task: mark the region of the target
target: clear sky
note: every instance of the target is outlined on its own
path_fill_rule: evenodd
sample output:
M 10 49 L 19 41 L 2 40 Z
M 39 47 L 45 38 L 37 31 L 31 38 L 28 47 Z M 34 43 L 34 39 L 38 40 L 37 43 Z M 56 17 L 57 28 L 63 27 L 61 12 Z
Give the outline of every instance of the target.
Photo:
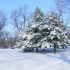
M 19 6 L 26 5 L 24 4 L 28 5 L 30 11 L 32 11 L 38 6 L 44 11 L 50 10 L 54 4 L 54 0 L 0 0 L 0 10 L 2 10 L 8 12 L 9 12 L 19 7 Z
M 54 0 L 0 0 L 0 10 L 1 10 L 7 13 L 8 17 L 10 17 L 11 11 L 12 11 L 16 9 L 21 6 L 26 5 L 24 4 L 28 5 L 28 7 L 29 9 L 28 8 L 29 12 L 33 12 L 34 10 L 37 6 L 41 8 L 42 11 L 46 13 L 46 12 L 51 11 L 52 8 L 53 10 L 54 6 Z M 10 22 L 6 29 L 7 30 L 12 31 L 13 29 L 12 25 L 10 25 Z M 9 20 L 11 19 L 9 18 L 8 18 Z

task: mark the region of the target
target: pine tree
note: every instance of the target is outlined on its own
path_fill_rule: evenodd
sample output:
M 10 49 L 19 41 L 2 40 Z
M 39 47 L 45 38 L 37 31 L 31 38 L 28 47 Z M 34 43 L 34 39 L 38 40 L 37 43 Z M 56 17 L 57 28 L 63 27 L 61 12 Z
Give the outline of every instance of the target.
M 67 29 L 64 23 L 60 18 L 55 12 L 50 12 L 52 13 L 48 16 L 49 22 L 48 22 L 50 25 L 50 34 L 48 36 L 48 42 L 49 42 L 53 45 L 54 49 L 54 52 L 56 52 L 56 48 L 60 46 L 64 48 L 64 47 L 68 45 L 68 38 Z
M 43 20 L 44 15 L 42 11 L 41 11 L 39 7 L 38 6 L 35 10 L 33 18 L 35 21 L 36 22 L 41 22 L 42 18 Z
M 61 47 L 65 48 L 63 47 L 68 46 L 69 41 L 68 37 L 67 28 L 64 23 L 58 15 L 57 13 L 53 12 L 52 11 L 49 15 L 45 16 L 44 15 L 42 11 L 37 7 L 35 10 L 33 18 L 30 20 L 28 25 L 25 31 L 26 32 L 22 32 L 22 30 L 20 33 L 18 42 L 17 42 L 19 45 L 20 46 L 24 49 L 28 48 L 29 50 L 29 48 L 33 50 L 32 48 L 36 48 L 37 53 L 38 52 L 38 48 L 44 49 L 45 48 L 50 47 L 54 47 L 54 52 L 56 52 L 56 48 Z

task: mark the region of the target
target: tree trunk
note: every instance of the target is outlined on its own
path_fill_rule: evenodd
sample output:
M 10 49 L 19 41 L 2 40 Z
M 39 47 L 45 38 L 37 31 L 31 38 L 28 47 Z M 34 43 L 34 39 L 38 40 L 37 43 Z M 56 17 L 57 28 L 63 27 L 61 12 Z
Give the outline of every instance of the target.
M 62 48 L 64 49 L 64 45 Z
M 45 49 L 42 50 L 45 51 Z
M 36 48 L 36 52 L 38 52 L 38 48 Z
M 56 44 L 54 44 L 54 53 L 56 53 Z

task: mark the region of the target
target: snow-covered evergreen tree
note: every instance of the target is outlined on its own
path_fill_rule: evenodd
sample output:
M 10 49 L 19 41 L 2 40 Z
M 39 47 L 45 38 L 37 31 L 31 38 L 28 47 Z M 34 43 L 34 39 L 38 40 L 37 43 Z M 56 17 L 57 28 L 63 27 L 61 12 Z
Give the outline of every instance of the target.
M 43 12 L 39 9 L 39 8 L 38 6 L 35 10 L 33 18 L 35 22 L 41 22 L 44 16 Z
M 44 15 L 42 11 L 37 7 L 35 10 L 33 18 L 30 20 L 28 25 L 25 31 L 26 32 L 22 32 L 22 30 L 19 35 L 18 42 L 17 43 L 19 47 L 20 45 L 23 49 L 28 47 L 31 48 L 33 47 L 34 49 L 35 47 L 38 52 L 38 48 L 42 48 L 43 49 L 47 47 L 54 47 L 54 51 L 56 51 L 56 48 L 60 46 L 63 47 L 63 46 L 67 46 L 69 43 L 67 31 L 67 28 L 66 28 L 64 23 L 61 19 L 55 12 L 51 12 L 49 15 L 45 16 Z
M 50 29 L 49 33 L 50 32 L 48 36 L 47 42 L 49 42 L 51 47 L 51 44 L 54 48 L 54 51 L 56 51 L 56 48 L 60 46 L 64 48 L 65 47 L 69 45 L 68 35 L 67 30 L 67 28 L 64 23 L 61 19 L 55 12 L 51 12 L 49 16 L 47 17 L 48 21 L 48 24 L 50 28 L 49 31 Z

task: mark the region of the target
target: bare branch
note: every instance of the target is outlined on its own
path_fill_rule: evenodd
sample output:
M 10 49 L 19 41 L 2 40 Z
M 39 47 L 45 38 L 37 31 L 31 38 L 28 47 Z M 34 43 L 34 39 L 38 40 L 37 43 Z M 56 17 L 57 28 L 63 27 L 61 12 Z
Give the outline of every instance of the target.
M 11 14 L 14 25 L 16 26 L 19 31 L 20 29 L 25 30 L 25 26 L 27 19 L 27 8 L 28 10 L 27 5 L 23 5 L 25 6 L 19 7 L 20 8 L 12 12 L 12 14 Z
M 19 16 L 17 10 L 16 10 L 12 12 L 11 15 L 12 20 L 17 29 L 19 30 L 18 22 L 18 18 Z
M 7 17 L 6 19 L 6 14 L 0 11 L 0 32 L 2 30 L 6 23 Z
M 63 16 L 61 15 L 63 14 L 65 9 L 67 8 L 68 4 L 70 1 L 70 0 L 56 0 L 55 4 L 56 2 L 56 6 L 58 10 L 59 16 Z

